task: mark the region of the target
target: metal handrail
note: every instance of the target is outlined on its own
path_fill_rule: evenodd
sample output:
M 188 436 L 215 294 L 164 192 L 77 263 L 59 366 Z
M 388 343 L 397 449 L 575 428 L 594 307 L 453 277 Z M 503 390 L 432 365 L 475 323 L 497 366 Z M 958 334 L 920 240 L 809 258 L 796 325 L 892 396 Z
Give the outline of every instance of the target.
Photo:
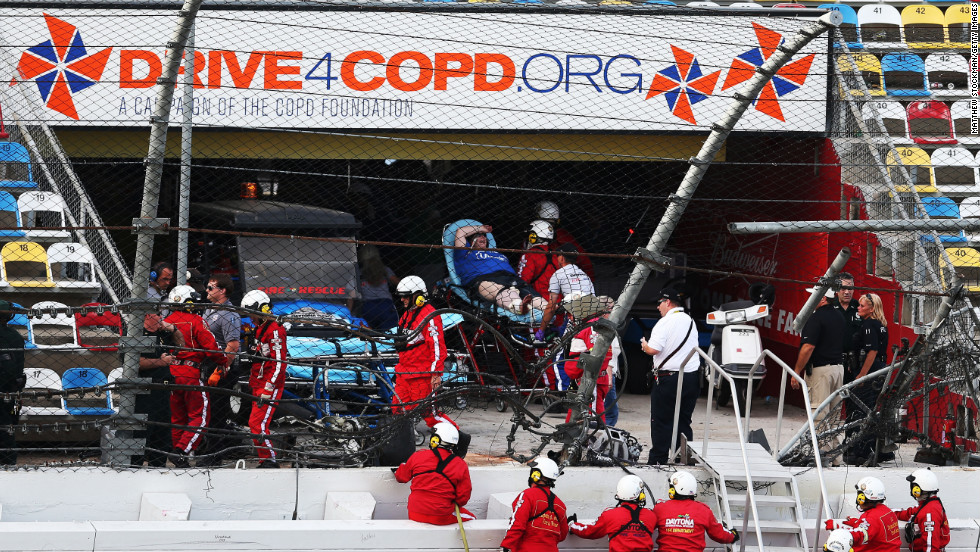
M 832 517 L 829 505 L 823 474 L 823 467 L 820 459 L 818 441 L 809 396 L 808 387 L 805 380 L 776 355 L 766 348 L 760 355 L 756 362 L 750 370 L 748 375 L 750 386 L 755 369 L 760 366 L 765 357 L 775 361 L 782 369 L 777 417 L 777 422 L 773 457 L 777 457 L 781 435 L 781 429 L 786 393 L 786 379 L 788 374 L 800 383 L 804 399 L 806 416 L 813 448 L 818 480 L 820 486 L 822 507 L 818 506 L 818 510 L 824 509 L 825 520 Z M 750 417 L 751 400 L 747 400 L 745 426 L 747 431 Z M 818 519 L 818 531 L 824 519 Z
M 756 520 L 755 531 L 760 552 L 764 552 L 764 547 L 761 527 L 755 497 L 754 485 L 750 471 L 745 444 L 746 442 L 742 426 L 736 387 L 733 379 L 700 348 L 696 347 L 686 355 L 680 364 L 683 368 L 696 353 L 706 361 L 709 372 L 709 381 L 715 381 L 715 374 L 725 379 L 731 387 L 733 405 L 735 410 L 736 426 L 746 479 L 746 509 L 751 511 L 752 519 Z M 680 411 L 680 399 L 683 387 L 683 371 L 679 371 L 678 377 L 671 444 L 669 451 L 668 459 L 672 460 L 677 452 L 676 445 L 679 430 L 678 426 Z M 707 406 L 707 414 L 704 426 L 704 436 L 701 455 L 706 458 L 712 411 L 714 385 L 710 385 Z M 747 531 L 749 517 L 745 516 L 742 526 L 742 535 Z M 741 539 L 740 552 L 745 552 L 745 541 Z

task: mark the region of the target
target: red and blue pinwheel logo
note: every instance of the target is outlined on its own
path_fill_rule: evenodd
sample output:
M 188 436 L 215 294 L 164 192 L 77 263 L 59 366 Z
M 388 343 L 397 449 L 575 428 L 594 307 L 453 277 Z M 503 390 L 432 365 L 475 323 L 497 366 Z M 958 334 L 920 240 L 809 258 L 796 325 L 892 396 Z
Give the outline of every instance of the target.
M 49 33 L 49 39 L 34 46 L 23 52 L 17 68 L 21 79 L 34 81 L 46 106 L 51 109 L 75 120 L 79 119 L 73 95 L 99 82 L 108 60 L 112 47 L 106 48 L 93 53 L 89 53 L 77 28 L 71 24 L 45 13 L 44 15 Z
M 673 115 L 692 124 L 697 124 L 693 111 L 692 106 L 708 98 L 712 93 L 721 72 L 719 70 L 704 76 L 695 55 L 671 44 L 675 64 L 658 72 L 651 83 L 646 98 L 647 99 L 663 94 Z
M 800 88 L 805 82 L 815 55 L 810 54 L 800 59 L 787 63 L 766 83 L 755 102 L 756 110 L 781 121 L 785 121 L 778 99 Z M 781 34 L 752 22 L 759 46 L 743 53 L 733 59 L 722 88 L 723 91 L 749 80 L 755 73 L 756 69 L 772 56 L 783 39 Z

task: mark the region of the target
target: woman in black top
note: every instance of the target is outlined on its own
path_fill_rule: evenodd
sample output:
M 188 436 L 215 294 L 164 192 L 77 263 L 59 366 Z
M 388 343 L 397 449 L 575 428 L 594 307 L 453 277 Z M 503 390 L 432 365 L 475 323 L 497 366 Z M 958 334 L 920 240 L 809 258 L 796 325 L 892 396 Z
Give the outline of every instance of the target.
M 886 366 L 887 362 L 888 339 L 887 320 L 884 314 L 882 300 L 877 294 L 869 293 L 859 297 L 857 311 L 862 320 L 860 328 L 853 336 L 854 340 L 852 350 L 856 352 L 860 362 L 855 379 L 859 379 Z M 876 402 L 883 386 L 884 378 L 879 377 L 855 387 L 847 404 L 847 421 L 849 422 L 867 417 L 869 413 L 874 411 Z M 846 463 L 853 465 L 865 464 L 874 454 L 875 438 L 874 434 L 867 434 L 856 440 L 848 443 L 848 453 L 845 457 Z M 848 430 L 849 436 L 858 432 L 861 427 L 855 427 Z M 877 456 L 876 461 L 881 461 L 887 459 L 884 453 Z

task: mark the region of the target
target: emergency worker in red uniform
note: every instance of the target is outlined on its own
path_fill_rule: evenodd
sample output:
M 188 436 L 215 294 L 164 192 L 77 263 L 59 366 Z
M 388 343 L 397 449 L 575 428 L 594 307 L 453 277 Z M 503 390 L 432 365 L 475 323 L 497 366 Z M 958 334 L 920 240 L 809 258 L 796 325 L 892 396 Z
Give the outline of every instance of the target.
M 863 477 L 857 484 L 856 507 L 863 513 L 857 518 L 851 518 L 841 521 L 831 519 L 826 521 L 826 529 L 831 530 L 844 528 L 850 531 L 853 539 L 855 552 L 900 552 L 901 542 L 897 515 L 884 504 L 885 496 L 885 486 L 879 479 L 872 477 Z
M 474 515 L 463 507 L 468 501 L 471 495 L 472 489 L 468 467 L 465 461 L 454 453 L 459 437 L 459 433 L 455 426 L 447 422 L 440 422 L 435 425 L 429 441 L 429 449 L 417 451 L 397 468 L 393 468 L 395 479 L 402 484 L 411 481 L 411 492 L 408 499 L 408 516 L 410 520 L 437 525 L 448 525 L 457 523 L 456 510 L 458 505 L 461 521 L 476 519 Z
M 653 533 L 657 526 L 657 518 L 654 511 L 644 508 L 646 497 L 642 479 L 634 475 L 627 475 L 620 479 L 617 485 L 616 499 L 619 503 L 614 507 L 604 510 L 593 524 L 581 524 L 574 520 L 570 525 L 570 529 L 573 534 L 586 539 L 598 539 L 608 535 L 610 552 L 632 552 L 653 550 Z
M 401 301 L 404 308 L 398 326 L 399 336 L 414 335 L 407 340 L 403 337 L 396 337 L 395 345 L 399 358 L 396 368 L 395 397 L 392 411 L 396 414 L 410 412 L 418 406 L 419 402 L 431 396 L 441 383 L 446 357 L 446 346 L 441 316 L 428 316 L 436 310 L 428 303 L 425 283 L 419 276 L 404 277 L 398 284 L 395 294 Z M 425 422 L 430 428 L 441 422 L 449 423 L 458 430 L 459 426 L 449 416 L 438 410 L 434 402 L 423 414 Z M 457 452 L 460 457 L 464 457 L 470 441 L 470 434 L 460 433 Z M 424 328 L 419 329 L 424 321 Z
M 200 315 L 191 311 L 192 304 L 201 302 L 201 295 L 190 286 L 180 285 L 171 290 L 167 300 L 171 303 L 188 305 L 184 308 L 175 308 L 160 325 L 166 331 L 179 332 L 180 337 L 175 340 L 182 345 L 169 368 L 176 386 L 195 386 L 195 389 L 173 389 L 170 397 L 171 423 L 175 426 L 172 430 L 172 441 L 175 455 L 172 460 L 177 467 L 188 467 L 188 459 L 201 443 L 204 431 L 209 421 L 209 396 L 202 380 L 200 364 L 206 357 L 222 367 L 227 366 L 228 361 Z
M 595 279 L 595 273 L 593 265 L 591 261 L 585 254 L 585 250 L 577 241 L 571 233 L 560 225 L 560 210 L 556 203 L 547 200 L 539 202 L 535 205 L 535 215 L 539 219 L 548 222 L 554 229 L 553 247 L 557 247 L 566 243 L 574 245 L 579 254 L 576 264 L 588 275 L 590 279 Z
M 559 267 L 555 262 L 552 253 L 554 249 L 552 243 L 554 236 L 554 227 L 546 221 L 536 220 L 531 223 L 528 235 L 527 243 L 525 248 L 527 252 L 523 254 L 519 262 L 517 270 L 518 276 L 533 287 L 542 297 L 549 297 L 549 284 L 551 277 Z
M 513 510 L 507 532 L 501 544 L 501 551 L 506 552 L 558 552 L 558 544 L 567 537 L 569 526 L 564 503 L 556 496 L 552 489 L 561 471 L 554 461 L 546 457 L 540 457 L 528 463 L 531 469 L 528 481 L 528 488 L 520 493 L 513 502 Z
M 905 536 L 912 552 L 942 552 L 950 541 L 950 528 L 944 507 L 938 496 L 939 485 L 937 476 L 927 468 L 916 470 L 906 478 L 910 483 L 910 495 L 918 501 L 918 506 L 894 511 L 899 520 L 908 522 L 905 527 Z
M 680 470 L 670 475 L 668 492 L 669 500 L 657 503 L 653 509 L 657 519 L 657 550 L 665 552 L 702 552 L 706 547 L 705 533 L 714 541 L 725 544 L 731 544 L 740 540 L 737 530 L 727 528 L 717 521 L 709 507 L 695 500 L 697 492 L 697 480 L 690 472 Z
M 593 326 L 589 326 L 579 332 L 570 343 L 568 360 L 564 362 L 564 368 L 567 375 L 578 383 L 584 373 L 583 369 L 579 366 L 578 359 L 581 354 L 592 350 L 599 335 Z M 613 348 L 609 347 L 603 359 L 599 373 L 596 379 L 596 383 L 590 406 L 590 411 L 599 416 L 605 423 L 604 408 L 605 400 L 611 385 L 610 363 L 613 357 Z M 586 322 L 591 322 L 602 317 L 602 314 L 596 314 Z M 571 421 L 571 410 L 568 411 L 566 422 Z
M 260 462 L 257 468 L 278 468 L 277 456 L 272 443 L 268 437 L 270 433 L 269 427 L 279 401 L 282 395 L 287 374 L 287 364 L 288 354 L 285 329 L 271 314 L 271 301 L 268 295 L 260 290 L 252 290 L 245 294 L 241 303 L 241 308 L 259 312 L 263 314 L 249 313 L 250 317 L 254 319 L 256 326 L 253 343 L 249 352 L 255 359 L 251 366 L 249 381 L 250 388 L 257 401 L 253 404 L 249 418 L 249 426 Z

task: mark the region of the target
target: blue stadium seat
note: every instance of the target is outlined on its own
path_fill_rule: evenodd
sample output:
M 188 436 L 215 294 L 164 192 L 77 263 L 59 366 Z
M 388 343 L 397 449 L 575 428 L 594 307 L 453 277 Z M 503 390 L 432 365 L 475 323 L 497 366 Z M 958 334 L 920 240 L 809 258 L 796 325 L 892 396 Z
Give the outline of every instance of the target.
M 23 229 L 22 222 L 16 199 L 7 191 L 0 191 L 0 227 L 13 228 L 18 228 L 15 230 L 0 230 L 0 237 L 7 238 L 22 238 L 26 237 L 26 233 Z
M 933 196 L 931 197 L 923 197 L 921 200 L 924 213 L 931 219 L 946 220 L 950 219 L 957 220 L 961 219 L 959 208 L 955 202 L 950 198 L 939 196 Z M 941 243 L 951 245 L 965 245 L 967 240 L 964 231 L 960 230 L 958 233 L 938 236 Z M 929 243 L 933 241 L 932 234 L 927 234 L 920 237 L 923 242 Z M 917 213 L 918 218 L 923 218 L 922 213 Z
M 88 415 L 109 416 L 114 413 L 112 406 L 111 392 L 105 391 L 98 393 L 92 391 L 81 397 L 76 394 L 66 394 L 64 398 L 65 409 L 72 415 Z M 105 374 L 99 369 L 78 367 L 66 370 L 62 377 L 62 385 L 65 390 L 106 386 L 108 382 Z
M 887 95 L 898 96 L 929 96 L 924 62 L 918 55 L 910 53 L 889 53 L 882 57 L 883 87 Z
M 847 45 L 848 49 L 860 49 L 864 47 L 861 41 L 858 23 L 858 19 L 856 11 L 850 6 L 843 4 L 820 4 L 817 8 L 832 11 L 836 11 L 840 13 L 842 17 L 842 22 L 838 27 Z M 836 48 L 840 46 L 835 42 L 834 47 Z

